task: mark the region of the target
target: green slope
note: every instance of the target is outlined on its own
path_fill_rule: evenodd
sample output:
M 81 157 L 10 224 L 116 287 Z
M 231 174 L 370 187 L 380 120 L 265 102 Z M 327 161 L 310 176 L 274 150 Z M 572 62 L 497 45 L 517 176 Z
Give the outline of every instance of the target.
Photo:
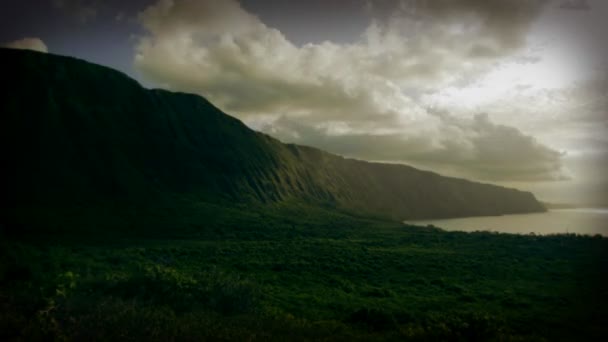
M 531 193 L 442 176 L 405 166 L 372 163 L 344 158 L 312 148 L 287 144 L 247 128 L 242 122 L 222 112 L 202 97 L 188 94 L 146 89 L 125 75 L 111 69 L 71 58 L 20 50 L 0 49 L 4 84 L 9 85 L 0 96 L 0 150 L 3 160 L 1 199 L 5 213 L 35 207 L 56 207 L 102 203 L 129 203 L 145 206 L 161 205 L 177 197 L 197 201 L 259 205 L 283 202 L 298 202 L 397 220 L 544 211 L 543 207 Z

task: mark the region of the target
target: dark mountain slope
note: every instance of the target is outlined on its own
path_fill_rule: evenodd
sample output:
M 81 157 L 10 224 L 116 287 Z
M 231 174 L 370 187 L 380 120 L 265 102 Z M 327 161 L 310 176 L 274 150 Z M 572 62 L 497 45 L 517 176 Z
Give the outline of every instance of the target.
M 0 102 L 0 151 L 3 161 L 1 200 L 5 209 L 51 205 L 56 206 L 120 200 L 144 205 L 159 202 L 175 195 L 203 201 L 262 204 L 290 200 L 331 207 L 346 211 L 398 219 L 483 215 L 543 211 L 543 207 L 531 193 L 441 176 L 406 166 L 372 163 L 344 158 L 312 148 L 285 144 L 248 128 L 238 120 L 227 115 L 199 96 L 142 88 L 137 82 L 114 70 L 71 58 L 18 50 L 0 49 L 3 82 L 7 85 Z

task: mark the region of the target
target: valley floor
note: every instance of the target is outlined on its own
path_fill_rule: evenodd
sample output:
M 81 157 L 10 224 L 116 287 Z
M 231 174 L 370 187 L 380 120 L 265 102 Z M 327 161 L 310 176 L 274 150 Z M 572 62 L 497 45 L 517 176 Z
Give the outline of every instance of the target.
M 202 340 L 460 340 L 465 341 L 506 340 L 607 340 L 608 334 L 605 319 L 608 315 L 608 239 L 597 236 L 558 235 L 545 237 L 480 232 L 476 233 L 446 232 L 440 230 L 336 215 L 307 218 L 279 211 L 273 214 L 225 215 L 232 220 L 191 224 L 188 231 L 180 230 L 169 236 L 154 235 L 130 236 L 118 234 L 7 235 L 2 238 L 0 253 L 0 340 Z

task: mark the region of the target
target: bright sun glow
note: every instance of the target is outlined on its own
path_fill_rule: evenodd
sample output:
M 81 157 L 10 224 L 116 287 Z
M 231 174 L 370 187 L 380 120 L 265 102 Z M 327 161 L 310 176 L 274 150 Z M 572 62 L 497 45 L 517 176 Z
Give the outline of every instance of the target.
M 524 90 L 528 92 L 534 92 L 565 88 L 577 81 L 578 74 L 564 61 L 557 58 L 543 58 L 536 62 L 510 62 L 504 64 L 473 83 L 465 87 L 450 87 L 432 96 L 427 99 L 431 105 L 444 106 L 455 106 L 467 110 L 482 110 L 493 103 Z M 557 74 L 555 70 L 562 70 Z

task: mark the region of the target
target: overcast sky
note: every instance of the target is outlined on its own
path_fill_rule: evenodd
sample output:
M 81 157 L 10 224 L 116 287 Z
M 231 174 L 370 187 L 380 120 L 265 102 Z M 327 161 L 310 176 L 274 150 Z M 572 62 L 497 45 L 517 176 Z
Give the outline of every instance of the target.
M 375 161 L 404 163 L 445 174 L 531 190 L 543 201 L 608 205 L 608 39 L 608 0 L 347 0 L 335 1 L 221 0 L 152 0 L 118 1 L 77 0 L 9 1 L 0 4 L 0 41 L 4 45 L 78 57 L 119 69 L 146 85 L 202 94 L 230 114 L 240 118 L 251 127 L 286 141 L 309 145 L 346 156 Z

